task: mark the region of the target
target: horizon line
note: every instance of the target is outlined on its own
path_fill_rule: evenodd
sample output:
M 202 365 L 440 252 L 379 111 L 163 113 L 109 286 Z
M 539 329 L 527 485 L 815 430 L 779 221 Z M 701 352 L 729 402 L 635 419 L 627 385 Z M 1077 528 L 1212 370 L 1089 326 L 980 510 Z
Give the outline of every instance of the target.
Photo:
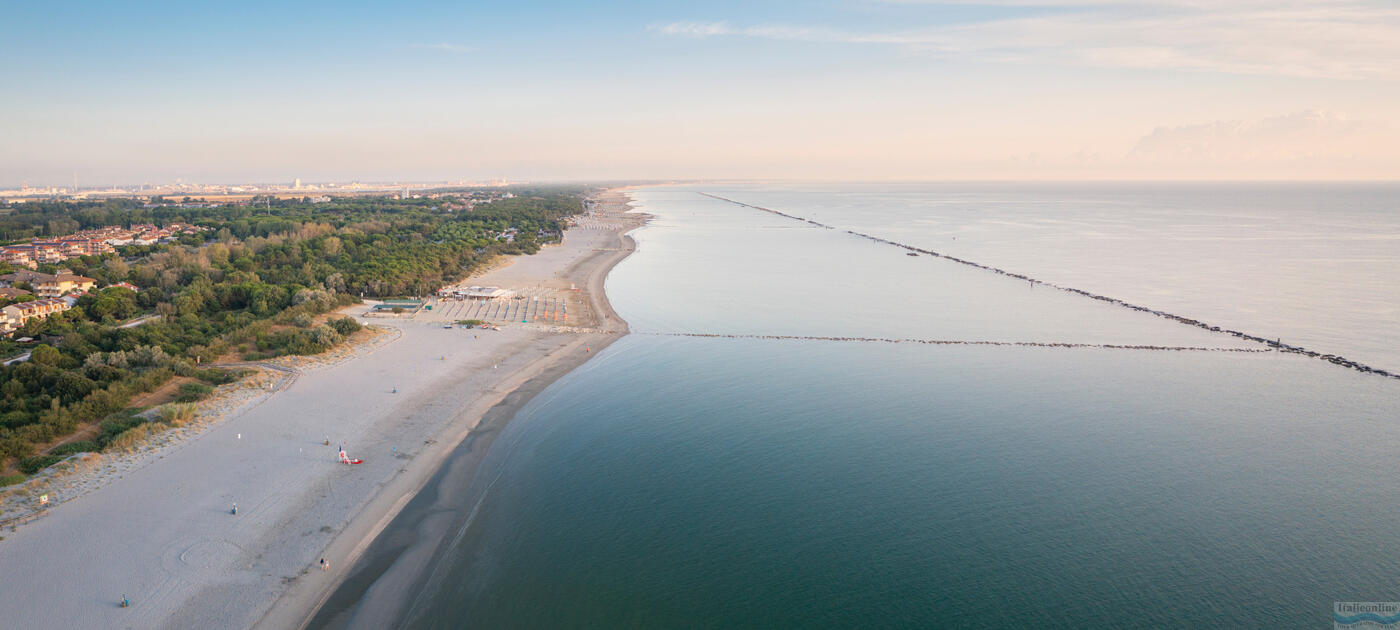
M 505 183 L 455 183 L 447 179 L 387 180 L 369 180 L 361 179 L 304 181 L 302 185 L 349 184 L 378 187 L 415 186 L 464 187 L 490 187 L 562 184 L 612 184 L 625 183 L 634 185 L 700 183 L 831 183 L 835 184 L 928 183 L 1400 183 L 1400 175 L 1380 178 L 1326 178 L 1260 177 L 1197 178 L 1181 177 L 1161 178 L 1059 177 L 1055 178 L 1019 177 L 884 178 L 880 179 L 859 178 L 787 177 L 750 178 L 746 177 L 642 177 L 570 178 L 566 177 L 511 180 L 507 178 L 499 178 Z M 33 184 L 24 181 L 17 183 L 0 183 L 0 191 L 47 188 L 68 190 L 65 194 L 80 192 L 101 192 L 106 188 L 156 187 L 181 185 L 174 182 L 105 183 L 71 189 L 67 184 L 40 183 Z M 201 186 L 277 186 L 276 180 L 268 181 L 214 181 L 182 184 Z M 308 193 L 337 192 L 333 190 L 302 190 Z M 288 186 L 282 193 L 301 190 Z

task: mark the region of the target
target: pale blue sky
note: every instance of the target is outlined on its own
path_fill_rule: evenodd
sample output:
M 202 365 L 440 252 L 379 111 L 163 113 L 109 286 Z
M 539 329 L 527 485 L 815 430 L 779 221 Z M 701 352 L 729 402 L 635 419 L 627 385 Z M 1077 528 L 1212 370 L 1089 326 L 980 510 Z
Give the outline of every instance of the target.
M 393 7 L 350 2 L 130 3 L 113 2 L 29 3 L 7 8 L 0 29 L 0 78 L 9 89 L 0 101 L 0 185 L 87 182 L 303 180 L 484 178 L 839 178 L 850 179 L 1238 177 L 1394 178 L 1400 175 L 1400 61 L 1400 7 L 1384 0 L 1166 0 L 1146 3 L 1109 0 L 1020 0 L 959 4 L 920 1 L 832 0 L 815 2 L 401 3 Z

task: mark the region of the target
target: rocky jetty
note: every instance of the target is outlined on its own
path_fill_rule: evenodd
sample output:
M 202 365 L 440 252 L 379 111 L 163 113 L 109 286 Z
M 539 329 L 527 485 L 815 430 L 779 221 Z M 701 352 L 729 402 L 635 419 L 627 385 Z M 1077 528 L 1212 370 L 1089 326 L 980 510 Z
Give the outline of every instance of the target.
M 923 339 L 909 338 L 848 337 L 836 336 L 778 335 L 711 333 L 677 333 L 632 333 L 653 336 L 713 338 L 818 341 L 885 343 L 910 343 L 932 345 L 969 345 L 1059 348 L 1083 348 L 1171 351 L 1258 353 L 1272 352 L 1272 349 L 1256 348 L 1237 348 L 1119 344 L 1105 344 L 1058 342 Z
M 1115 298 L 1043 281 L 1021 274 L 1011 272 L 995 267 L 847 229 L 845 233 L 861 238 L 904 249 L 911 253 L 923 254 L 1025 281 L 1035 285 L 1041 285 L 1176 321 L 1180 323 L 1254 342 L 1268 347 L 1268 351 L 1286 352 L 1304 355 L 1326 361 L 1339 366 L 1385 377 L 1400 379 L 1400 374 L 1368 366 L 1337 355 L 1322 353 L 1299 346 L 1281 343 L 1279 339 L 1270 339 L 1244 332 L 1224 328 L 1194 319 L 1134 304 Z M 714 199 L 765 212 L 828 229 L 839 228 L 794 215 L 702 192 L 700 194 Z M 1007 343 L 1003 345 L 1043 345 L 1057 347 L 1091 347 L 1178 350 L 1204 350 L 1200 348 L 1175 348 L 1171 347 L 1056 344 Z M 999 344 L 1003 342 L 947 342 L 975 345 Z M 1225 351 L 1228 349 L 1207 349 Z

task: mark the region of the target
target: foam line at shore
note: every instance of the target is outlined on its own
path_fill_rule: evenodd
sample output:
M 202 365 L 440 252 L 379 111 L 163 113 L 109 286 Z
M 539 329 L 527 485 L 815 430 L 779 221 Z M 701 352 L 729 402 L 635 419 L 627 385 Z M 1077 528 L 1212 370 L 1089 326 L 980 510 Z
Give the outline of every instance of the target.
M 1262 344 L 1278 351 L 1300 354 L 1326 361 L 1339 366 L 1385 377 L 1400 379 L 1400 374 L 1376 368 L 1333 354 L 1319 352 L 1254 335 L 1209 324 L 1205 322 L 1134 304 L 1115 298 L 1096 294 L 1076 288 L 1063 286 L 976 262 L 897 242 L 853 230 L 845 229 L 847 234 L 972 267 L 1105 302 L 1144 313 L 1148 313 L 1184 324 Z M 700 195 L 721 201 L 765 212 L 818 227 L 835 230 L 840 228 L 802 217 L 700 191 Z

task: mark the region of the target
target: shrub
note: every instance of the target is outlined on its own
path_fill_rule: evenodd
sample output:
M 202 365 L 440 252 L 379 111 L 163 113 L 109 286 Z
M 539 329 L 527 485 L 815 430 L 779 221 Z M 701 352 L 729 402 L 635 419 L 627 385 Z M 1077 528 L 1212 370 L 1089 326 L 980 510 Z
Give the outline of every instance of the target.
M 193 418 L 196 412 L 196 406 L 191 403 L 170 403 L 158 407 L 155 414 L 158 421 L 171 426 L 181 426 Z
M 344 336 L 348 336 L 362 329 L 362 326 L 357 321 L 349 317 L 341 317 L 329 320 L 328 323 L 335 331 Z
M 195 368 L 193 363 L 186 359 L 180 359 L 173 362 L 171 366 L 173 373 L 179 376 L 193 376 L 195 373 Z
M 169 355 L 159 346 L 136 346 L 131 352 L 127 353 L 127 357 L 130 363 L 135 366 L 159 366 L 164 365 L 170 361 Z
M 138 446 L 151 436 L 162 431 L 165 427 L 156 423 L 144 422 L 119 434 L 112 439 L 108 447 L 110 450 L 129 451 Z
M 209 395 L 214 391 L 211 386 L 200 383 L 183 383 L 180 387 L 176 402 L 186 403 L 201 400 Z
M 209 342 L 203 350 L 199 351 L 197 356 L 201 357 L 204 362 L 212 361 L 228 353 L 230 349 L 230 343 L 221 338 L 217 338 Z
M 321 325 L 314 328 L 311 332 L 311 342 L 316 347 L 314 351 L 319 352 L 329 348 L 333 346 L 341 341 L 341 334 L 329 326 Z
M 52 346 L 48 345 L 37 345 L 31 352 L 30 360 L 36 365 L 55 365 L 62 360 L 62 356 L 60 352 Z
M 234 370 L 214 368 L 204 369 L 198 370 L 192 375 L 208 384 L 217 386 L 233 382 L 242 378 L 252 371 L 248 370 Z
M 51 450 L 49 455 L 61 456 L 65 456 L 77 453 L 90 452 L 98 452 L 100 449 L 96 443 L 89 441 L 77 441 L 61 445 Z
M 32 424 L 35 420 L 35 415 L 23 410 L 13 410 L 0 415 L 0 426 L 11 429 L 15 429 L 25 425 Z
M 0 476 L 0 487 L 4 487 L 21 483 L 27 480 L 27 476 L 20 473 L 15 474 Z
M 32 475 L 62 460 L 63 457 L 56 455 L 43 455 L 23 458 L 19 462 L 18 469 L 26 475 Z
M 292 323 L 299 328 L 309 328 L 313 325 L 313 321 L 312 317 L 304 313 L 300 313 L 293 317 Z
M 99 425 L 100 432 L 96 442 L 104 449 L 108 448 L 115 437 L 136 426 L 145 422 L 142 418 L 134 416 L 127 416 L 104 419 Z

